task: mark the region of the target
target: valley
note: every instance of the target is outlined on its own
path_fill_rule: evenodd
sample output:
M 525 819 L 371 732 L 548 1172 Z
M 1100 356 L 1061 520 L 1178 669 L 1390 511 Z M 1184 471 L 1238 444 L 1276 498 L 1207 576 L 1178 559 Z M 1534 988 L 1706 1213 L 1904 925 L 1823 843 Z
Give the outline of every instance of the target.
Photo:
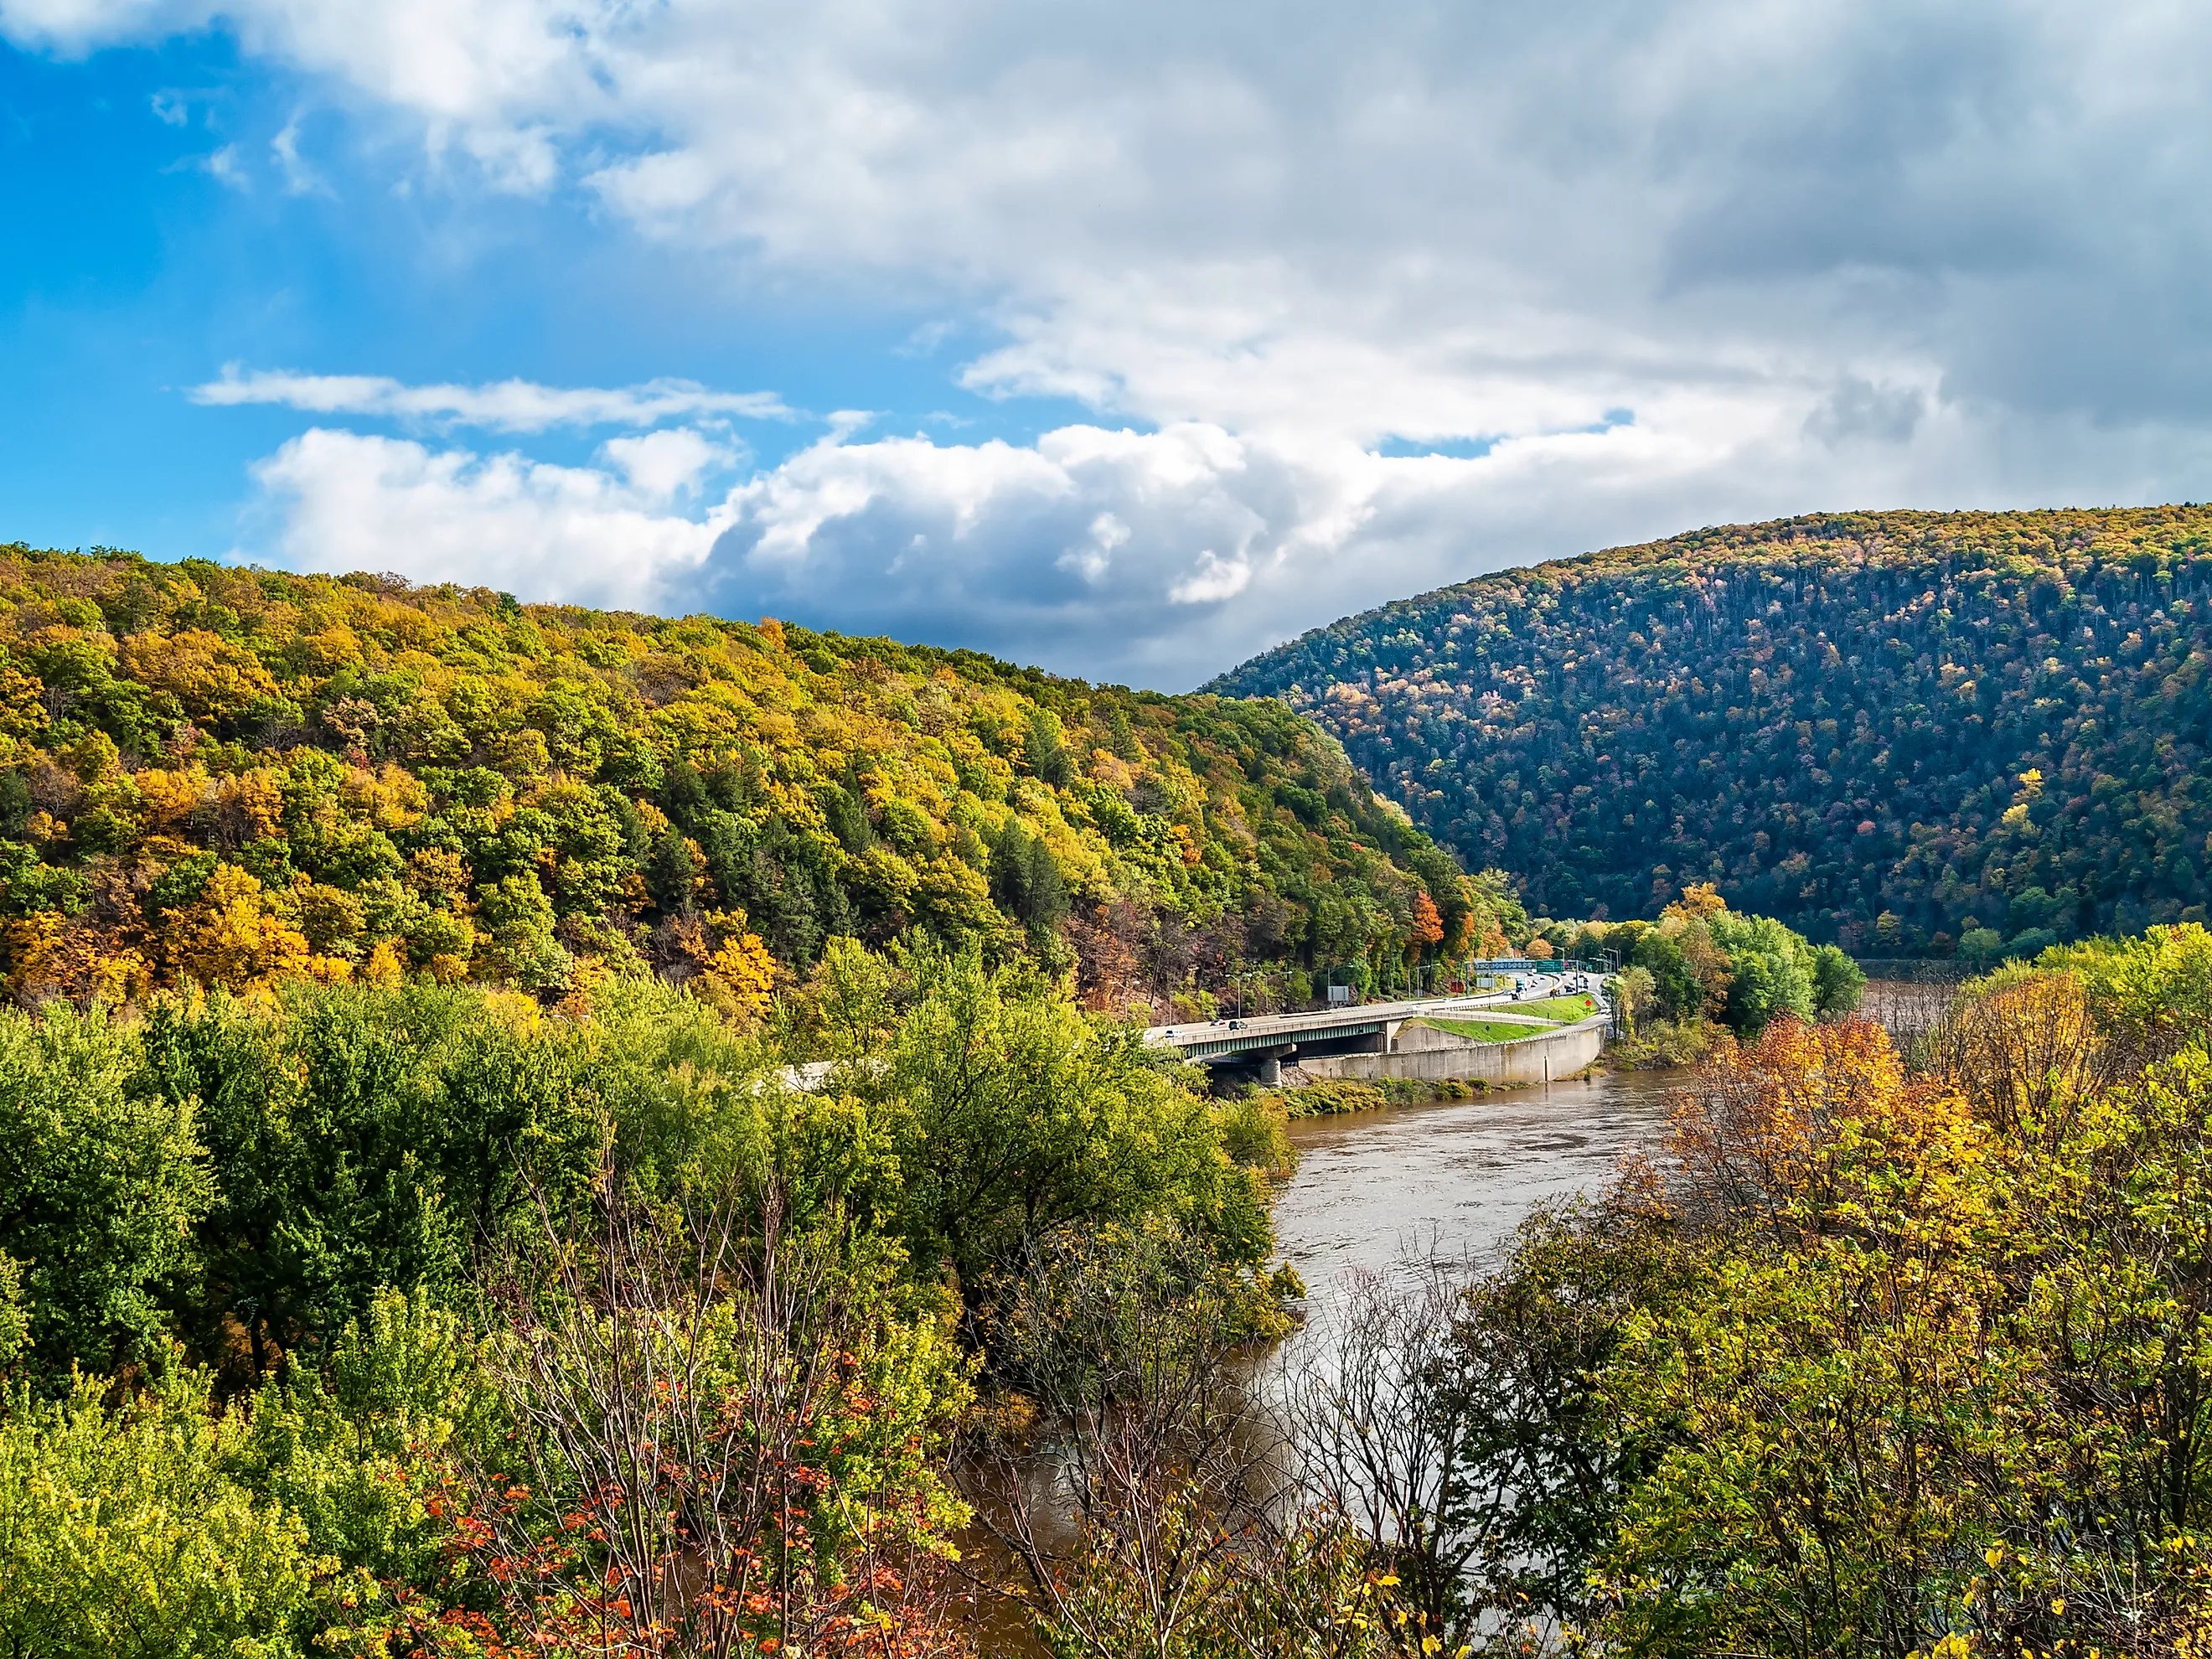
M 146 1650 L 448 1659 L 818 1653 L 868 1659 L 1410 1658 L 1502 1640 L 1522 1650 L 1766 1651 L 1802 1627 L 1831 1651 L 1875 1622 L 2031 1638 L 2197 1627 L 2196 1485 L 2180 1498 L 2131 1425 L 2203 1410 L 2194 1334 L 2212 953 L 2190 861 L 2156 838 L 2147 877 L 2069 790 L 2143 750 L 2167 781 L 2130 807 L 2162 837 L 2196 833 L 2196 566 L 2156 556 L 2157 621 L 2106 559 L 2080 573 L 2107 622 L 2146 624 L 2134 678 L 2072 653 L 2115 686 L 2111 736 L 2080 706 L 1991 692 L 1981 727 L 1899 711 L 1900 686 L 1734 591 L 1784 576 L 1703 574 L 1701 652 L 1750 651 L 1743 672 L 1668 662 L 1686 601 L 1634 560 L 1603 606 L 1629 657 L 1542 625 L 1487 634 L 1489 672 L 1534 639 L 1640 691 L 1585 726 L 1582 818 L 1513 805 L 1497 772 L 1589 688 L 1565 674 L 1474 698 L 1487 735 L 1439 763 L 1361 770 L 1391 744 L 1345 713 L 1438 685 L 1434 732 L 1464 696 L 1449 676 L 1334 680 L 1310 720 L 1278 700 L 1095 687 L 975 656 L 786 627 L 591 611 L 390 577 L 322 578 L 11 548 L 0 554 L 0 1340 L 3 1635 L 87 1659 L 124 1629 Z M 1850 720 L 1854 755 L 1929 798 L 2046 727 L 2070 745 L 1983 828 L 1991 784 L 1907 839 L 1947 873 L 1917 900 L 1893 866 L 1869 934 L 1844 873 L 1796 888 L 1796 929 L 1751 899 L 1809 871 L 1847 756 L 1802 749 Z M 1864 974 L 1838 939 L 1936 952 L 1971 867 L 1975 915 L 1934 976 L 1859 1013 Z M 1455 857 L 1452 790 L 1486 790 L 1521 870 Z M 1716 817 L 1749 756 L 1739 694 L 1802 764 Z M 1788 592 L 1815 618 L 1868 569 L 1863 529 Z M 1585 908 L 1570 858 L 1605 825 L 1631 884 Z M 1773 825 L 1738 866 L 1687 841 L 1693 823 L 1747 827 L 1759 801 Z M 2112 1345 L 2052 1335 L 2052 1297 L 2096 1305 Z M 1989 663 L 2052 640 L 2044 633 L 1960 627 Z M 1837 1572 L 1808 1581 L 1794 1539 L 1817 1517 Z M 1863 872 L 1894 850 L 1873 817 L 1852 831 Z M 2162 1565 L 2096 1601 L 2147 1536 Z M 2003 1596 L 1960 1561 L 2018 1560 Z M 1614 787 L 1680 810 L 1665 836 Z M 2014 590 L 1954 573 L 1994 616 Z M 1931 1428 L 1928 1401 L 1996 1402 Z M 1685 1599 L 1723 1560 L 1733 1590 Z

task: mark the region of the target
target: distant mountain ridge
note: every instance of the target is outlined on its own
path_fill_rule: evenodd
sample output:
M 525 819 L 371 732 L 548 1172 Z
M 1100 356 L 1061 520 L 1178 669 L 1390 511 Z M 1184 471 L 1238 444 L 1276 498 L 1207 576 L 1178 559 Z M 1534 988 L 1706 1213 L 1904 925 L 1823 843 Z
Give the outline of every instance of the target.
M 1650 915 L 1689 881 L 1716 880 L 1732 903 L 1861 951 L 1944 951 L 1965 937 L 2037 941 L 2203 915 L 2212 851 L 2211 507 L 2098 510 L 1837 514 L 1711 529 L 1476 579 L 1335 623 L 1241 665 L 1205 689 L 1242 696 L 1278 696 L 1336 734 L 1355 762 L 1471 866 L 1496 864 L 1525 876 L 1530 910 L 1565 916 Z

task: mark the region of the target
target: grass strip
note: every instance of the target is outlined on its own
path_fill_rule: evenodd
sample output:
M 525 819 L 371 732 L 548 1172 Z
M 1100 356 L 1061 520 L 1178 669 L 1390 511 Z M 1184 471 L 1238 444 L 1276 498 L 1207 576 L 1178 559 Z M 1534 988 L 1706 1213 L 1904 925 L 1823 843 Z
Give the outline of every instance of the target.
M 1565 1024 L 1574 1023 L 1599 1012 L 1599 1006 L 1594 995 L 1583 994 L 1519 1004 L 1506 1005 L 1500 1010 L 1522 1014 L 1530 1014 Z
M 1457 1036 L 1480 1042 L 1501 1042 L 1541 1036 L 1558 1028 L 1555 1023 L 1522 1024 L 1425 1017 L 1423 1023 Z

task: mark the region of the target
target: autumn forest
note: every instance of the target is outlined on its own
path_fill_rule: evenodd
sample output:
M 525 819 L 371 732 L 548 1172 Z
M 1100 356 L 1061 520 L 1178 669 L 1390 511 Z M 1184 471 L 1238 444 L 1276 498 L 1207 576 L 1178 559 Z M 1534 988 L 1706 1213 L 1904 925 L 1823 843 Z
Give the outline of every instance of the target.
M 1717 881 L 1736 902 L 1863 956 L 2027 955 L 2063 939 L 2203 916 L 2212 830 L 2205 767 L 2212 750 L 2212 507 L 2176 507 L 2093 512 L 1841 514 L 1712 529 L 1488 576 L 1340 621 L 1243 665 L 1212 684 L 1224 694 L 1282 696 L 1340 738 L 1352 758 L 1471 866 L 1503 865 L 1524 878 L 1532 908 L 1559 916 L 1648 917 L 1692 881 Z
M 1085 684 L 975 654 L 757 623 L 598 612 L 450 586 L 0 548 L 0 1652 L 51 1659 L 1400 1659 L 1576 1654 L 2184 1658 L 2212 1650 L 2211 933 L 2205 930 L 2201 514 L 2160 513 L 1795 520 L 1492 577 L 1310 636 L 1190 696 Z M 1467 1047 L 1587 1037 L 1598 1064 L 1519 1090 L 1400 1075 L 1376 1009 L 1375 1081 L 1188 1065 L 1154 1027 L 1447 988 L 1472 957 L 1510 957 Z M 1383 1141 L 1383 1211 L 1528 1200 L 1480 1249 L 1407 1236 L 1385 1266 L 1340 1271 L 1291 1237 L 1310 1130 L 1336 1122 Z M 1911 998 L 1871 999 L 1881 955 L 1942 958 Z M 1603 967 L 1564 997 L 1512 988 L 1562 956 Z
M 880 945 L 907 932 L 1073 967 L 1095 1006 L 1201 1005 L 1237 971 L 1257 969 L 1279 1000 L 1306 1000 L 1316 969 L 1357 981 L 1504 938 L 1521 913 L 1499 878 L 1474 883 L 1370 787 L 1330 739 L 1276 706 L 1097 689 L 975 656 L 703 618 L 671 620 L 519 605 L 508 596 L 361 577 L 343 580 L 15 549 L 0 553 L 0 973 L 17 1001 L 102 995 L 118 1002 L 183 981 L 240 990 L 285 978 L 478 980 L 555 994 L 604 969 L 639 965 L 751 1012 L 807 973 L 840 935 Z

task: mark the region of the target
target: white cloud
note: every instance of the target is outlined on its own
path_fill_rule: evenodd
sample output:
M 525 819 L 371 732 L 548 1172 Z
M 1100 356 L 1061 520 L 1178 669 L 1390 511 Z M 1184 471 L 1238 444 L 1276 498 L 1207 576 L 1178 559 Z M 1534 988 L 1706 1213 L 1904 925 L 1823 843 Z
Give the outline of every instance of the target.
M 283 178 L 287 192 L 295 195 L 318 195 L 333 198 L 336 194 L 327 181 L 301 156 L 300 150 L 300 115 L 295 112 L 270 142 L 270 154 Z
M 485 164 L 487 179 L 500 187 L 534 191 L 551 183 L 556 165 L 553 139 L 559 129 L 613 113 L 593 70 L 594 42 L 619 22 L 623 0 L 590 0 L 575 6 L 536 0 L 380 0 L 373 5 L 336 4 L 325 0 L 0 0 L 0 33 L 19 44 L 72 52 L 223 26 L 233 29 L 248 52 L 329 76 L 421 119 L 434 149 L 453 142 Z
M 228 188 L 243 192 L 251 190 L 251 182 L 240 162 L 236 145 L 226 144 L 204 156 L 190 158 L 185 164 L 188 167 L 203 171 Z
M 1224 561 L 1209 549 L 1200 551 L 1200 570 L 1168 588 L 1168 598 L 1178 605 L 1205 605 L 1231 599 L 1247 588 L 1253 573 L 1249 561 L 1241 556 Z
M 1838 490 L 1832 450 L 1801 434 L 1833 389 L 1810 388 L 1767 410 L 1714 390 L 1658 396 L 1635 423 L 1506 439 L 1480 458 L 1386 458 L 1349 441 L 1239 434 L 1194 422 L 1148 434 L 1080 424 L 1047 433 L 1033 445 L 938 446 L 921 438 L 817 446 L 731 493 L 728 526 L 706 566 L 671 593 L 676 609 L 702 601 L 729 614 L 789 616 L 814 625 L 963 644 L 1096 678 L 1175 688 L 1189 686 L 1264 646 L 1375 602 L 1470 573 L 1708 524 L 1876 501 L 1963 507 L 1992 496 L 2043 505 L 2091 498 L 2100 481 L 2191 471 L 2212 477 L 2212 441 L 2180 434 L 2148 453 L 2137 436 L 2079 422 L 2064 432 L 1992 437 L 1954 404 L 1930 404 L 1917 419 L 1911 441 L 1856 441 L 1851 494 Z
M 1738 457 L 1762 434 L 1717 432 L 1706 457 L 1683 455 L 1680 441 L 1635 428 L 1507 441 L 1482 459 L 1386 459 L 1342 440 L 1294 442 L 1188 422 L 1149 433 L 1083 424 L 1047 432 L 1033 445 L 938 445 L 922 437 L 818 445 L 732 492 L 729 528 L 683 596 L 734 614 L 779 614 L 822 626 L 963 643 L 1095 677 L 1170 686 L 1188 686 L 1249 650 L 1449 568 L 1473 547 L 1522 556 L 1564 517 L 1571 535 L 1607 533 L 1704 461 Z M 1577 493 L 1571 507 L 1557 505 L 1564 484 Z
M 670 511 L 674 490 L 668 470 L 643 478 L 598 469 L 554 466 L 514 455 L 432 450 L 414 442 L 314 428 L 288 442 L 253 470 L 270 524 L 269 545 L 253 550 L 299 568 L 333 572 L 396 569 L 417 580 L 489 585 L 548 599 L 616 606 L 648 605 L 664 596 L 672 580 L 701 565 L 728 519 L 721 509 L 695 520 Z
M 590 191 L 612 229 L 724 260 L 737 301 L 755 281 L 933 319 L 909 348 L 986 340 L 958 374 L 988 397 L 1074 398 L 1094 414 L 1028 445 L 856 439 L 857 423 L 738 487 L 706 576 L 724 602 L 849 627 L 961 639 L 1055 665 L 1184 684 L 1288 631 L 1481 568 L 1707 523 L 1824 507 L 1978 505 L 2212 495 L 2212 210 L 2202 84 L 2212 11 L 2150 0 L 1971 0 L 1933 9 L 1910 0 L 1599 0 L 1572 7 L 1266 5 L 1042 7 L 1013 0 L 223 0 L 244 45 L 415 122 L 429 152 L 496 190 Z M 201 391 L 204 398 L 522 432 L 780 414 L 774 399 L 665 382 L 605 392 L 238 372 Z M 209 23 L 215 0 L 0 0 L 0 32 L 73 51 Z M 601 500 L 698 530 L 653 494 L 704 493 L 717 465 L 675 444 L 605 453 Z M 1498 441 L 1481 459 L 1376 457 L 1385 435 Z M 508 459 L 465 459 L 448 489 L 479 499 Z M 314 483 L 284 485 L 288 527 L 304 525 Z M 404 469 L 375 487 L 411 501 L 427 487 Z
M 1934 404 L 1917 420 L 1912 443 L 1852 440 L 1863 497 L 1834 498 L 1826 445 L 1804 443 L 1800 430 L 1838 399 L 1809 394 L 1765 421 L 1721 393 L 1686 394 L 1656 406 L 1648 422 L 1504 440 L 1481 458 L 1386 458 L 1343 441 L 1293 442 L 1191 422 L 1147 433 L 1079 423 L 1046 433 L 1034 444 L 940 445 L 921 435 L 851 442 L 847 428 L 710 499 L 708 483 L 738 458 L 690 428 L 609 440 L 599 466 L 564 467 L 319 428 L 294 440 L 259 467 L 261 538 L 243 552 L 315 569 L 397 568 L 420 579 L 483 582 L 550 599 L 681 612 L 702 608 L 977 647 L 1096 678 L 1176 688 L 1194 684 L 1255 649 L 1374 601 L 1463 573 L 1731 519 L 1904 499 L 1962 506 L 1987 493 L 2044 504 L 2087 498 L 2094 480 L 2212 466 L 2212 443 L 2176 442 L 2148 457 L 2130 437 L 2082 424 L 2033 445 L 1993 444 L 1953 404 Z
M 453 385 L 409 386 L 385 376 L 313 375 L 284 371 L 247 371 L 229 364 L 218 380 L 191 389 L 193 401 L 213 405 L 276 404 L 310 413 L 368 416 L 519 433 L 538 433 L 558 427 L 647 426 L 670 420 L 715 416 L 787 420 L 794 413 L 770 392 L 719 392 L 683 380 L 660 380 L 626 388 L 556 388 L 518 380 L 474 386 Z
M 708 473 L 733 466 L 739 457 L 728 445 L 717 442 L 694 428 L 678 428 L 610 440 L 602 447 L 605 454 L 634 489 L 650 499 L 666 501 L 696 495 Z

